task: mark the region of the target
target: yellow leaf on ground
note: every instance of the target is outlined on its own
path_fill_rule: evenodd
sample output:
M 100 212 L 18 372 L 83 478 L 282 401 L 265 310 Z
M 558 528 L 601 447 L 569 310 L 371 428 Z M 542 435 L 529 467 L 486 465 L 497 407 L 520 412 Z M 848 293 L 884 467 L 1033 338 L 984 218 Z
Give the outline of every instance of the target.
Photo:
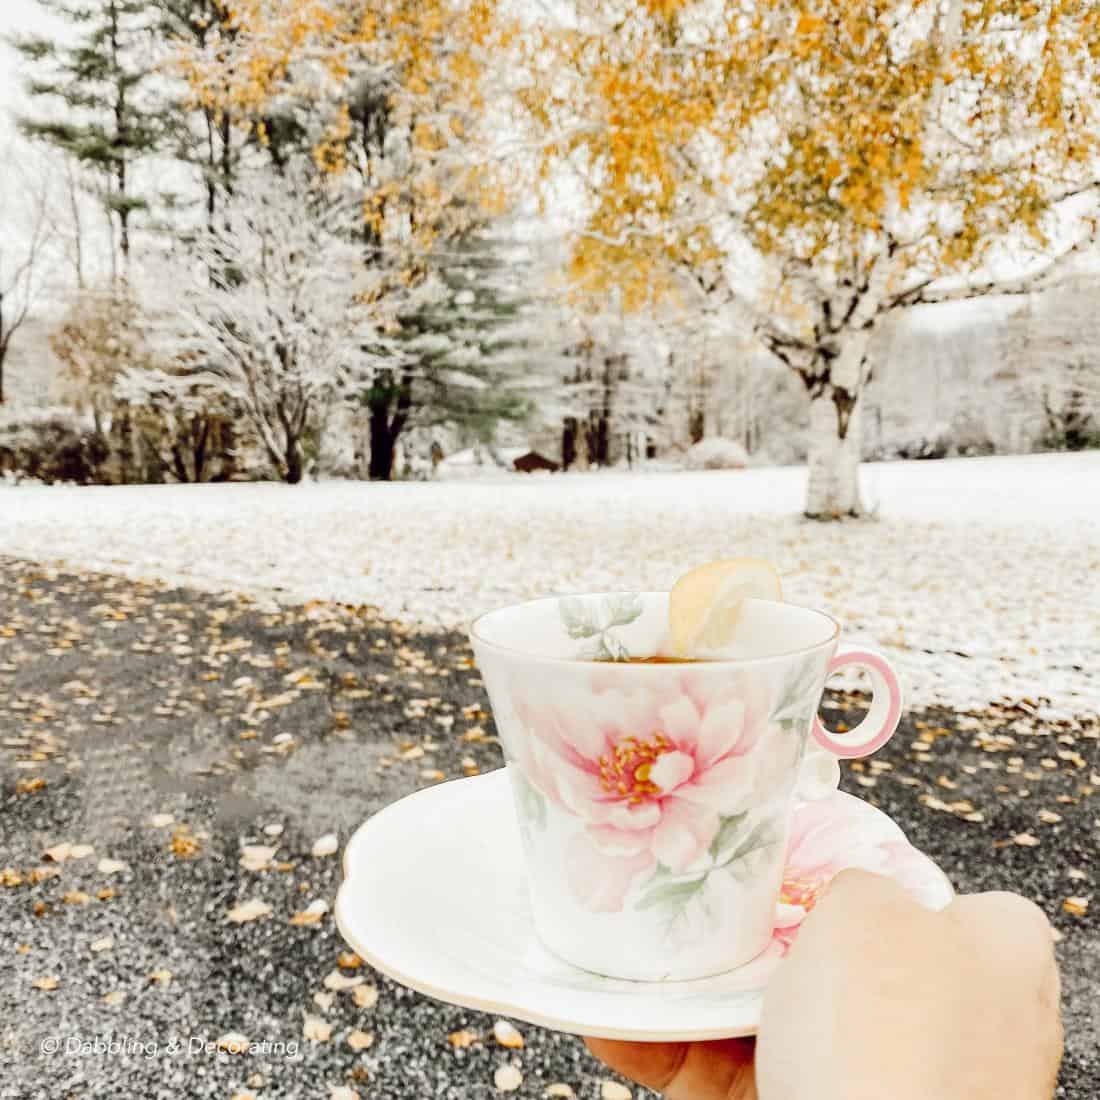
M 306 1039 L 315 1042 L 326 1042 L 330 1039 L 332 1031 L 332 1025 L 319 1017 L 310 1015 L 305 1017 L 303 1028 L 303 1034 Z
M 329 833 L 319 838 L 314 844 L 312 848 L 312 855 L 315 857 L 325 857 L 336 853 L 339 846 L 338 838 L 335 834 Z
M 242 903 L 229 910 L 226 918 L 233 923 L 242 923 L 258 919 L 270 915 L 272 911 L 271 905 L 257 899 L 253 899 Z
M 524 1041 L 522 1036 L 516 1028 L 510 1022 L 501 1019 L 496 1021 L 493 1026 L 494 1038 L 499 1045 L 510 1049 L 521 1049 L 524 1045 Z
M 293 914 L 290 919 L 290 923 L 295 926 L 314 925 L 319 924 L 329 909 L 328 904 L 322 899 L 318 899 L 310 904 L 306 909 Z
M 349 1046 L 356 1052 L 369 1048 L 374 1043 L 374 1037 L 373 1033 L 356 1029 L 349 1034 L 347 1040 Z
M 338 970 L 333 970 L 323 979 L 323 984 L 326 988 L 337 992 L 354 988 L 363 984 L 365 979 L 361 976 L 347 976 L 343 974 Z
M 494 1084 L 498 1091 L 509 1092 L 517 1090 L 523 1082 L 523 1075 L 519 1068 L 509 1063 L 498 1067 L 494 1074 Z

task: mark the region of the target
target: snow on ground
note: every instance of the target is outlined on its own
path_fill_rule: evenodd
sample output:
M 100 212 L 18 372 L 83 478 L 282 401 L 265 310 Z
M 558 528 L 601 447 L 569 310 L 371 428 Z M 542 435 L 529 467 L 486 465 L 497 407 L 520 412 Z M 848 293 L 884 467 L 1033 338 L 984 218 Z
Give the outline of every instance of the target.
M 744 555 L 767 557 L 781 569 L 788 599 L 825 608 L 843 621 L 848 640 L 874 642 L 896 660 L 911 703 L 979 707 L 996 700 L 1047 697 L 1054 713 L 1084 715 L 1100 706 L 1100 453 L 880 464 L 864 468 L 865 495 L 880 508 L 877 522 L 815 525 L 798 517 L 807 473 L 797 467 L 725 472 L 516 476 L 457 483 L 327 483 L 294 487 L 270 484 L 98 488 L 14 487 L 0 488 L 0 553 L 285 600 L 320 598 L 377 605 L 386 615 L 427 624 L 460 625 L 476 612 L 524 597 L 564 591 L 666 587 L 685 569 L 708 559 Z

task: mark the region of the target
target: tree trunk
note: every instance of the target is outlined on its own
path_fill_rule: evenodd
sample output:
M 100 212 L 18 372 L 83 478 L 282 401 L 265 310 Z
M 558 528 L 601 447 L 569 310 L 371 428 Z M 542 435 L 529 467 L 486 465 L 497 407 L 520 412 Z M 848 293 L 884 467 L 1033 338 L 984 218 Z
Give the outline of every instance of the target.
M 576 417 L 571 416 L 563 418 L 561 453 L 562 469 L 566 470 L 572 467 L 576 460 L 577 454 L 577 444 L 578 422 Z
M 367 394 L 367 402 L 370 413 L 370 453 L 369 476 L 371 480 L 392 480 L 396 443 L 408 420 L 413 403 L 413 374 L 406 369 L 396 378 L 393 371 L 387 370 L 376 381 Z
M 371 480 L 391 480 L 394 462 L 395 438 L 390 431 L 388 412 L 388 406 L 374 406 L 371 411 L 370 454 L 368 475 Z
M 862 403 L 859 390 L 853 394 L 826 384 L 822 392 L 811 399 L 811 405 L 806 516 L 816 519 L 837 519 L 860 516 L 864 513 L 859 487 L 858 473 L 860 456 Z
M 702 408 L 691 410 L 689 417 L 689 440 L 692 445 L 697 444 L 703 440 L 705 433 L 705 412 Z
M 287 439 L 285 473 L 285 481 L 289 484 L 297 484 L 302 480 L 303 472 L 303 459 L 300 440 L 295 437 Z

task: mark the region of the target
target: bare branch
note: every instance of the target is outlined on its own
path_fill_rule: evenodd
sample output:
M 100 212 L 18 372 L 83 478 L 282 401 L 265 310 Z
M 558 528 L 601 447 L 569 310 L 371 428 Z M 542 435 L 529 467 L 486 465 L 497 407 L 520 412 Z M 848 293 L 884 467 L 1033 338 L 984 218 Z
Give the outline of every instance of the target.
M 883 312 L 925 304 L 935 304 L 986 297 L 1024 295 L 1058 286 L 1057 275 L 1067 267 L 1072 259 L 1086 251 L 1098 241 L 1095 228 L 1091 233 L 1079 239 L 1037 270 L 1024 276 L 1008 280 L 989 279 L 967 282 L 961 286 L 936 289 L 936 285 L 944 280 L 929 277 L 886 300 L 881 308 Z

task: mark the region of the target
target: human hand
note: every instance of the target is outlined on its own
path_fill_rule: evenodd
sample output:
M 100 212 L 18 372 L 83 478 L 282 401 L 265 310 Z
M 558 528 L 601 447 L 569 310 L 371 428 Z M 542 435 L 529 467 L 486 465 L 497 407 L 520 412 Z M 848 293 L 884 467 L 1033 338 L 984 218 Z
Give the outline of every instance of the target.
M 689 1043 L 627 1043 L 589 1038 L 589 1049 L 614 1069 L 673 1100 L 880 1100 L 938 1100 L 945 1096 L 963 1096 L 970 1100 L 1050 1100 L 1061 1055 L 1062 1037 L 1058 1005 L 1059 983 L 1048 922 L 1036 905 L 1012 894 L 990 893 L 960 897 L 938 914 L 922 908 L 893 881 L 862 872 L 842 871 L 800 929 L 799 938 L 766 990 L 758 1039 Z

